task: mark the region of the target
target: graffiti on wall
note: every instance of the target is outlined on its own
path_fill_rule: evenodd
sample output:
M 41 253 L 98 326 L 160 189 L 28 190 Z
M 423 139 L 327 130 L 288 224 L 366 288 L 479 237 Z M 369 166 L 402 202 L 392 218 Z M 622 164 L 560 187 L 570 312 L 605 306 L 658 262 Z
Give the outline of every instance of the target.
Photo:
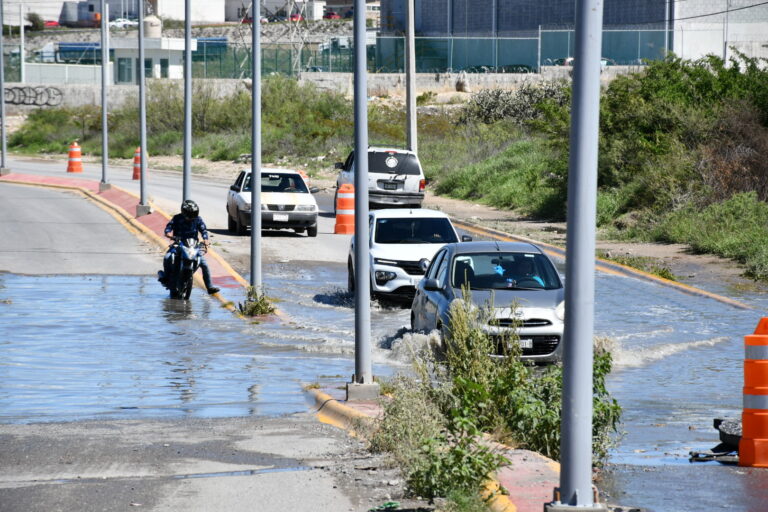
M 56 87 L 44 86 L 31 87 L 26 86 L 24 87 L 13 87 L 5 88 L 4 93 L 4 99 L 7 104 L 18 105 L 41 106 L 57 106 L 62 103 L 63 95 L 62 91 Z

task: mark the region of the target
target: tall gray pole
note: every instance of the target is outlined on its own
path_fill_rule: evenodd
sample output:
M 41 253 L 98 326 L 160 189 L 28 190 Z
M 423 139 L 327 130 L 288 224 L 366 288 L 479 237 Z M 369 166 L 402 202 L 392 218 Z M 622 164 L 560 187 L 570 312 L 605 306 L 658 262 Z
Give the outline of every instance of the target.
M 664 54 L 663 56 L 665 59 L 669 52 L 669 23 L 670 19 L 669 12 L 669 0 L 665 0 L 665 22 L 664 45 Z
M 252 38 L 252 53 L 251 57 L 252 79 L 252 117 L 251 170 L 251 274 L 250 285 L 262 293 L 261 228 L 261 142 L 261 51 L 260 20 L 261 4 L 260 0 L 255 0 L 252 4 L 251 20 Z
M 569 509 L 573 506 L 607 510 L 594 503 L 592 488 L 592 397 L 594 310 L 595 237 L 596 211 L 601 49 L 603 0 L 578 0 L 576 4 L 576 40 L 571 121 L 568 192 L 566 267 L 566 308 L 564 346 L 561 448 L 560 501 L 551 506 L 550 510 Z
M 415 0 L 406 0 L 407 7 L 406 12 L 407 25 L 406 34 L 406 83 L 407 139 L 408 149 L 416 153 L 418 152 L 417 133 L 417 113 L 415 87 L 416 68 L 415 61 L 415 37 L 414 4 Z
M 6 124 L 4 84 L 4 51 L 3 47 L 4 37 L 4 29 L 3 12 L 4 8 L 3 1 L 0 0 L 0 95 L 3 95 L 0 98 L 0 129 L 1 149 L 2 153 L 0 156 L 0 173 L 4 173 L 6 169 L 7 142 L 6 133 Z
M 144 39 L 145 34 L 144 19 L 144 14 L 145 4 L 144 0 L 139 0 L 138 18 L 138 48 L 139 64 L 138 68 L 139 78 L 139 107 L 140 129 L 141 167 L 140 168 L 140 199 L 138 215 L 149 213 L 147 206 L 146 181 L 147 175 L 146 169 L 148 156 L 146 120 L 146 87 L 145 64 Z
M 723 59 L 724 63 L 727 63 L 728 52 L 728 48 L 729 28 L 728 26 L 729 22 L 729 18 L 730 0 L 726 0 L 726 11 L 724 21 L 723 44 Z
M 19 18 L 20 40 L 20 82 L 24 84 L 26 80 L 25 65 L 25 36 L 23 12 L 23 5 L 21 2 L 19 5 Z
M 107 110 L 108 112 L 108 99 L 107 95 L 108 85 L 109 55 L 109 50 L 107 41 L 108 21 L 108 5 L 105 0 L 101 0 L 101 14 L 102 14 L 100 31 L 101 35 L 101 94 L 102 114 L 101 118 L 102 124 L 102 177 L 100 187 L 108 183 L 108 137 L 109 135 Z
M 370 329 L 370 282 L 368 204 L 368 136 L 367 100 L 366 9 L 365 0 L 355 0 L 354 9 L 354 148 L 355 226 L 355 247 L 354 256 L 355 278 L 355 373 L 352 383 L 347 384 L 347 400 L 353 400 L 375 398 L 378 394 L 378 385 L 373 382 L 371 356 Z
M 185 25 L 184 34 L 185 38 L 184 61 L 184 127 L 183 170 L 183 200 L 190 199 L 191 163 L 192 129 L 192 63 L 191 40 L 191 0 L 185 0 Z

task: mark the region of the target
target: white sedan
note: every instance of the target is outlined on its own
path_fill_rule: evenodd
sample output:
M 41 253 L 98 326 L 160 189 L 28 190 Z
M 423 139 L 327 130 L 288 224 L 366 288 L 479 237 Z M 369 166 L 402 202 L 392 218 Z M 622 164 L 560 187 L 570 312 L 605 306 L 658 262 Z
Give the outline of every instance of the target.
M 123 18 L 118 18 L 109 22 L 109 28 L 124 28 L 138 26 L 138 22 L 136 21 Z
M 318 191 L 316 187 L 309 188 L 304 177 L 298 171 L 286 169 L 261 169 L 261 215 L 262 229 L 291 229 L 298 234 L 306 232 L 309 237 L 317 237 L 317 229 L 318 206 L 312 194 Z M 228 221 L 228 230 L 239 235 L 245 234 L 246 228 L 250 226 L 251 214 L 251 170 L 243 170 L 229 189 L 226 206 Z

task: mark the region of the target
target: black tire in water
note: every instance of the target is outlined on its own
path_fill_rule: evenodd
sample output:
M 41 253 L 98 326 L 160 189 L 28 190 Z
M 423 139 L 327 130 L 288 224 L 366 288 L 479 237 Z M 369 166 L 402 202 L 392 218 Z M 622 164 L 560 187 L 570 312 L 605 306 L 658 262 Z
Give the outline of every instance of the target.
M 354 293 L 355 291 L 355 282 L 354 271 L 352 267 L 351 262 L 348 262 L 348 289 L 349 293 Z
M 307 235 L 310 237 L 316 237 L 318 229 L 317 224 L 314 225 L 307 228 Z

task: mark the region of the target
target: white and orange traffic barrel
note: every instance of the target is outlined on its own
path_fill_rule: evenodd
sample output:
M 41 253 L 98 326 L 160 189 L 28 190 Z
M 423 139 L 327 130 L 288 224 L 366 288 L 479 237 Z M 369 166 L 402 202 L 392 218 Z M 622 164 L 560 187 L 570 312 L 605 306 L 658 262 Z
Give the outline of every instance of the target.
M 354 186 L 350 184 L 343 184 L 338 188 L 336 203 L 336 220 L 334 234 L 354 234 L 355 228 L 355 221 L 354 217 L 355 211 Z
M 69 148 L 67 172 L 70 173 L 82 173 L 83 171 L 81 149 L 77 141 L 73 141 Z
M 752 335 L 745 335 L 744 381 L 743 396 L 742 435 L 739 445 L 739 465 L 753 467 L 768 467 L 768 318 L 762 317 Z

